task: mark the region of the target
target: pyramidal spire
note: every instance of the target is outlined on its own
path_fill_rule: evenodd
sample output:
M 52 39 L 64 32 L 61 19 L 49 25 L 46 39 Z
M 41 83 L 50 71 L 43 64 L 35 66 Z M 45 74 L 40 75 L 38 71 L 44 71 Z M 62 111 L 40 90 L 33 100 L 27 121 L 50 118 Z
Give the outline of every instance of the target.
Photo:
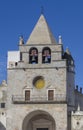
M 43 14 L 42 13 L 39 19 L 32 32 L 27 42 L 25 43 L 28 44 L 54 44 L 52 43 L 56 44 L 57 43 L 53 36 L 52 32 L 51 32 L 49 27 Z

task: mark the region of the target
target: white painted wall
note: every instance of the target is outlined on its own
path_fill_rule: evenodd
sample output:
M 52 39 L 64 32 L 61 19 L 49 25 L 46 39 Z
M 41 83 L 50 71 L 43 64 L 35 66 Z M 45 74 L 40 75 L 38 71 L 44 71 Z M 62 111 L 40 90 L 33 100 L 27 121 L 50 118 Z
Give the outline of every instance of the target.
M 20 52 L 18 51 L 8 51 L 8 55 L 7 64 L 7 68 L 14 67 L 15 66 L 15 62 L 18 62 L 20 59 Z

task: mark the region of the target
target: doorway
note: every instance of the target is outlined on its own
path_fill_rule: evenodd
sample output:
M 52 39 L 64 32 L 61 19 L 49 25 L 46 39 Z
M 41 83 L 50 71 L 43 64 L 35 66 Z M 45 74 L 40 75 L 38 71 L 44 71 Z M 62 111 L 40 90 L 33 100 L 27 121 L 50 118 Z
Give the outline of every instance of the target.
M 35 130 L 48 130 L 48 128 L 38 128 Z
M 54 119 L 49 113 L 45 111 L 37 110 L 38 111 L 34 111 L 30 113 L 25 117 L 23 121 L 22 130 L 56 130 L 55 120 Z

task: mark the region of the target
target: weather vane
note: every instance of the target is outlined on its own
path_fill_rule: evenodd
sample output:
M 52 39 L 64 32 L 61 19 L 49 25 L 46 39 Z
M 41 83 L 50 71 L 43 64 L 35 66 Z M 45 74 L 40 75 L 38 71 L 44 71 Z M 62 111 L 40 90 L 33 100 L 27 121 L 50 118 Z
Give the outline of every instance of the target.
M 44 14 L 44 8 L 45 7 L 41 6 L 41 14 Z

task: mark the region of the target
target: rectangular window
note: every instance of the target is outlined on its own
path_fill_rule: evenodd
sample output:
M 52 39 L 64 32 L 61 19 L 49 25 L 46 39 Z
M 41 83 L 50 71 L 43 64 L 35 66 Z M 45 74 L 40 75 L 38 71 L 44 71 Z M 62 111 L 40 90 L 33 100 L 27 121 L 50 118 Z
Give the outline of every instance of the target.
M 26 90 L 25 93 L 25 101 L 30 100 L 30 90 Z
M 48 90 L 48 100 L 53 100 L 54 98 L 54 90 Z
M 5 108 L 5 103 L 1 103 L 1 108 Z

